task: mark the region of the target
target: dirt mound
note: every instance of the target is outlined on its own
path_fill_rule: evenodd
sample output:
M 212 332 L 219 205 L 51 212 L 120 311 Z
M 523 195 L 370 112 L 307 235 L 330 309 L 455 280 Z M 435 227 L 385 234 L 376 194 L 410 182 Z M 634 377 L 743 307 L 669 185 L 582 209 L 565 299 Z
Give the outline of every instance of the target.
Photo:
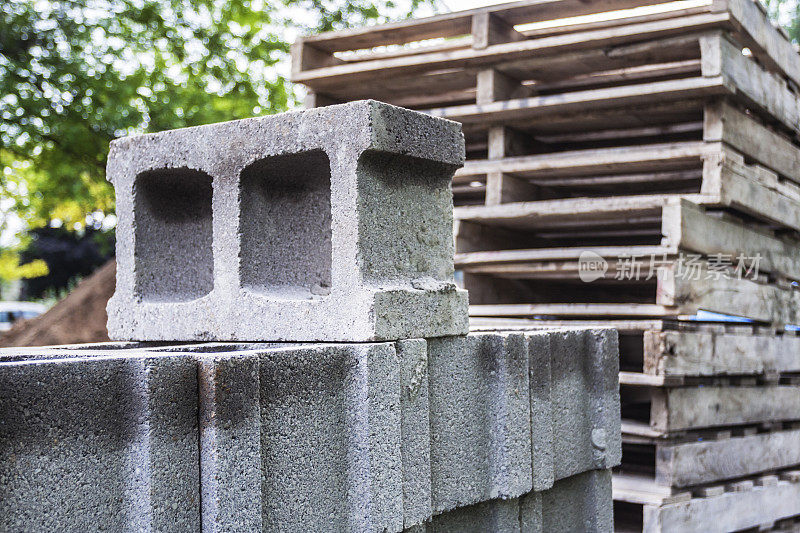
M 37 346 L 107 341 L 108 337 L 106 326 L 107 319 L 106 308 L 107 301 L 114 294 L 116 265 L 115 261 L 111 260 L 77 285 L 75 289 L 49 310 L 38 317 L 17 323 L 7 332 L 0 337 L 0 347 L 25 346 Z

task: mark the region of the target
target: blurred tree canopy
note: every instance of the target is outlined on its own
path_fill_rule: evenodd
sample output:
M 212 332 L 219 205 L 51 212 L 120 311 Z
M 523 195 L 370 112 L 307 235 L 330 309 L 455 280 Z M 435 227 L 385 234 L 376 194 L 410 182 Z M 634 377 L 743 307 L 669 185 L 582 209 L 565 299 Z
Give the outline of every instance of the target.
M 40 227 L 57 218 L 70 230 L 97 225 L 114 207 L 113 191 L 103 176 L 109 141 L 125 134 L 162 130 L 278 112 L 287 109 L 294 99 L 289 83 L 273 68 L 289 51 L 290 41 L 297 32 L 334 29 L 411 14 L 416 8 L 433 0 L 405 0 L 405 13 L 391 0 L 273 0 L 4 0 L 0 8 L 0 212 L 19 215 L 29 228 Z
M 763 0 L 772 19 L 780 24 L 784 27 L 794 43 L 800 43 L 800 1 L 796 0 Z

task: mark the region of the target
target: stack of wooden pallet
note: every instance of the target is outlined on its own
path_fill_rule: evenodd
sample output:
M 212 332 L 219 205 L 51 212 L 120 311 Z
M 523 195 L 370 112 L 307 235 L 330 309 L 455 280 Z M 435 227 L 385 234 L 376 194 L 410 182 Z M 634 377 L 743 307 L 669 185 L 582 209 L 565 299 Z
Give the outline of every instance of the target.
M 800 510 L 800 338 L 786 326 L 800 323 L 800 60 L 786 34 L 772 24 L 759 3 L 748 0 L 683 1 L 651 6 L 652 0 L 535 0 L 304 38 L 293 49 L 293 78 L 309 87 L 309 107 L 369 97 L 463 122 L 469 159 L 453 182 L 457 230 L 457 264 L 469 293 L 476 325 L 514 322 L 529 327 L 584 323 L 614 325 L 620 332 L 624 464 L 615 477 L 616 518 L 620 529 L 701 531 L 791 527 Z M 712 312 L 740 317 L 739 322 L 711 322 Z

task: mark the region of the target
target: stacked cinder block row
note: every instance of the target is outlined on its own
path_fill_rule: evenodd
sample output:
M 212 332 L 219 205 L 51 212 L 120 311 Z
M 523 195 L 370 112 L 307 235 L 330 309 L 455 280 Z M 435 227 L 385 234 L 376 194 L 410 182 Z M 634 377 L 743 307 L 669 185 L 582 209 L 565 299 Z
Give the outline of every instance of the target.
M 797 335 L 784 326 L 800 323 L 800 173 L 800 57 L 784 32 L 771 23 L 759 1 L 739 0 L 653 4 L 652 0 L 620 2 L 560 0 L 552 2 L 523 1 L 417 20 L 306 37 L 295 44 L 293 78 L 309 87 L 308 106 L 317 107 L 357 98 L 377 98 L 463 123 L 467 149 L 465 166 L 455 172 L 453 183 L 457 240 L 455 264 L 469 290 L 472 324 L 536 327 L 570 324 L 620 327 L 624 463 L 615 475 L 616 526 L 650 531 L 731 530 L 768 526 L 800 514 L 794 489 L 800 458 L 796 433 L 800 400 Z M 696 319 L 701 310 L 743 317 L 745 324 L 717 325 Z M 755 262 L 758 270 L 739 276 Z
M 496 333 L 366 344 L 207 344 L 157 347 L 129 344 L 4 351 L 0 356 L 0 527 L 4 531 L 91 530 L 99 522 L 114 530 L 203 531 L 294 531 L 310 528 L 357 531 L 496 531 L 611 530 L 610 468 L 620 462 L 617 376 L 617 343 L 615 331 L 582 329 L 524 333 Z

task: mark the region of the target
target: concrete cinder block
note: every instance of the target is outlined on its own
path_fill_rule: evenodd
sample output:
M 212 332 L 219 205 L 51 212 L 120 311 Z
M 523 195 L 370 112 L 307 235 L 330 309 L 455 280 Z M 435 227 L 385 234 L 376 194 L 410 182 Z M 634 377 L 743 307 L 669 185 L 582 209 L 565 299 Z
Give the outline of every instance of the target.
M 484 533 L 488 532 L 507 533 L 517 533 L 521 532 L 520 513 L 520 501 L 517 497 L 512 499 L 496 499 L 458 508 L 443 514 L 435 516 L 430 523 L 426 525 L 425 533 Z
M 610 470 L 600 470 L 587 472 L 557 481 L 546 491 L 533 491 L 516 498 L 490 500 L 452 510 L 435 516 L 429 521 L 417 527 L 406 529 L 407 533 L 529 533 L 574 532 L 609 533 L 613 530 L 613 512 Z
M 597 430 L 619 427 L 615 336 L 608 330 L 493 333 L 369 344 L 215 343 L 158 346 L 134 343 L 0 351 L 0 530 L 38 531 L 90 528 L 99 519 L 118 529 L 186 530 L 201 526 L 205 532 L 296 531 L 326 525 L 328 529 L 356 531 L 464 530 L 470 524 L 479 530 L 502 531 L 516 519 L 522 531 L 533 531 L 543 523 L 540 486 L 549 489 L 570 473 L 613 464 L 620 445 L 598 440 Z
M 432 516 L 431 493 L 430 440 L 429 397 L 427 343 L 421 339 L 397 341 L 396 348 L 401 367 L 401 427 L 402 437 L 401 444 L 403 479 L 403 524 L 405 528 L 420 524 Z
M 551 364 L 551 391 L 554 455 L 558 460 L 554 462 L 554 479 L 562 479 L 588 470 L 610 468 L 621 463 L 621 431 L 618 375 L 619 365 L 617 332 L 613 329 L 565 329 L 553 331 L 549 334 L 552 357 Z
M 250 352 L 232 356 L 210 355 L 198 358 L 199 395 L 199 423 L 202 527 L 205 533 L 244 533 L 263 530 L 262 488 L 261 405 L 259 370 L 259 356 Z
M 107 173 L 117 195 L 117 291 L 108 306 L 110 337 L 121 340 L 371 341 L 464 334 L 468 328 L 466 293 L 453 284 L 452 201 L 449 180 L 465 158 L 461 125 L 370 100 L 336 106 L 125 138 L 112 142 Z
M 530 409 L 527 347 L 523 334 L 491 334 L 487 333 L 428 340 L 431 450 L 431 480 L 433 511 L 437 513 L 495 498 L 513 498 L 529 492 L 532 487 Z
M 528 343 L 530 394 L 532 458 L 532 485 L 534 491 L 541 491 L 551 487 L 555 480 L 555 459 L 554 428 L 553 417 L 558 414 L 553 408 L 552 397 L 552 384 L 551 367 L 552 353 L 550 345 L 551 332 L 544 331 L 525 334 Z
M 316 524 L 325 524 L 332 530 L 363 531 L 400 531 L 403 526 L 403 512 L 399 365 L 393 344 L 377 344 L 278 349 L 262 357 L 260 365 L 262 454 L 264 529 L 271 531 L 300 531 Z
M 550 489 L 541 493 L 542 532 L 562 531 L 601 532 L 613 532 L 613 510 L 611 476 L 611 470 L 593 470 L 560 480 Z
M 353 531 L 402 531 L 404 522 L 403 471 L 425 475 L 427 438 L 424 433 L 401 451 L 401 369 L 394 343 L 360 344 L 289 345 L 191 346 L 97 350 L 25 350 L 21 361 L 0 351 L 0 471 L 0 531 L 94 530 L 98 522 L 113 530 L 182 531 L 201 529 L 207 532 L 260 531 L 295 531 L 327 524 L 331 529 Z M 420 428 L 428 416 L 409 412 L 422 403 L 403 400 L 408 431 Z M 401 342 L 410 362 L 424 355 L 425 340 Z M 429 498 L 409 507 L 419 523 L 430 516 Z M 409 480 L 424 488 L 425 480 Z
M 0 531 L 26 532 L 96 531 L 100 526 L 110 531 L 187 531 L 200 529 L 200 496 L 198 463 L 196 367 L 190 359 L 168 356 L 52 359 L 0 363 Z

